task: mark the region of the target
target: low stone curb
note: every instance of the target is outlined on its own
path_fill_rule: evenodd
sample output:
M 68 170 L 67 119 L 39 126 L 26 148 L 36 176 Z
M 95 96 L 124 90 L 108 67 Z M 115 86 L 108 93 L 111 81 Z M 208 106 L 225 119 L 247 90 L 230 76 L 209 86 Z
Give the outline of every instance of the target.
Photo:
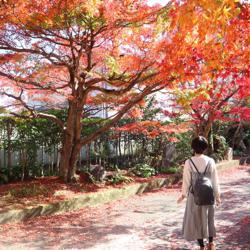
M 231 161 L 226 161 L 218 163 L 216 163 L 216 166 L 218 170 L 222 170 L 234 167 L 239 165 L 239 160 L 229 160 Z
M 158 178 L 153 180 L 149 182 L 133 184 L 119 188 L 115 188 L 103 190 L 99 192 L 87 194 L 82 194 L 71 199 L 49 204 L 43 204 L 39 206 L 23 209 L 19 209 L 7 211 L 0 214 L 0 224 L 20 221 L 35 217 L 37 216 L 54 214 L 60 212 L 65 212 L 74 210 L 82 208 L 88 206 L 94 206 L 102 204 L 119 199 L 128 197 L 134 195 L 160 188 L 164 186 L 169 185 L 177 179 L 174 175 L 169 178 Z
M 99 192 L 87 194 L 82 194 L 76 197 L 67 200 L 49 204 L 43 204 L 39 206 L 23 209 L 19 209 L 7 211 L 0 214 L 0 224 L 4 224 L 12 222 L 16 222 L 21 221 L 38 216 L 47 215 L 75 210 L 88 206 L 94 206 L 102 204 L 119 199 L 128 197 L 161 188 L 161 187 L 170 185 L 176 182 L 181 177 L 177 175 L 174 175 L 167 178 L 158 178 L 148 182 L 132 184 L 121 188 L 115 188 L 103 190 Z M 234 160 L 230 161 L 217 164 L 218 169 L 223 169 L 232 167 L 237 165 L 238 161 Z

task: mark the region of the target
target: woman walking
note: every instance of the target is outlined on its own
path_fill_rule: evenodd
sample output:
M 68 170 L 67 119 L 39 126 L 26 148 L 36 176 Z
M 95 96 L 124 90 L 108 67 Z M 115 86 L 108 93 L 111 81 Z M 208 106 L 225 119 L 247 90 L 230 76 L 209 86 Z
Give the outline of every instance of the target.
M 212 192 L 216 202 L 218 205 L 220 202 L 220 191 L 217 172 L 214 160 L 211 158 L 203 154 L 208 146 L 208 142 L 203 136 L 199 136 L 192 140 L 191 146 L 194 151 L 194 156 L 187 160 L 186 160 L 183 173 L 182 193 L 177 202 L 180 203 L 187 196 L 187 200 L 183 223 L 183 227 L 182 232 L 185 239 L 190 241 L 197 240 L 201 250 L 205 249 L 204 239 L 208 239 L 209 242 L 206 249 L 214 250 L 215 246 L 213 241 L 216 234 L 214 222 L 214 203 L 210 201 L 209 205 L 205 205 L 197 203 L 197 198 L 196 196 L 197 192 L 195 192 L 194 187 L 199 189 L 202 186 L 197 185 L 197 181 L 200 176 L 204 176 L 206 181 L 211 184 Z

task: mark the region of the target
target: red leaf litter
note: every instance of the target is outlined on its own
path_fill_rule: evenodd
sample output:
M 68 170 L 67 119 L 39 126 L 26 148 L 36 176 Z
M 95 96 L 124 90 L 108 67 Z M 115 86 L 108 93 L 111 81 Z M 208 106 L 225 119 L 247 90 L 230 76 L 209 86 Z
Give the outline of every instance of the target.
M 166 178 L 171 175 L 159 175 L 148 178 L 132 177 L 132 182 L 128 183 L 122 183 L 113 185 L 107 182 L 95 184 L 89 182 L 83 179 L 78 183 L 71 184 L 65 183 L 58 177 L 44 177 L 26 181 L 22 182 L 21 181 L 7 184 L 0 186 L 0 213 L 12 209 L 22 209 L 26 207 L 34 206 L 39 204 L 43 204 L 54 203 L 72 198 L 76 196 L 97 192 L 104 189 L 115 188 L 121 188 L 127 185 L 131 185 L 135 183 L 142 183 L 150 181 L 154 179 L 161 178 Z M 40 195 L 28 195 L 24 197 L 14 197 L 10 195 L 10 191 L 17 190 L 17 191 L 26 188 L 34 187 L 43 188 L 49 191 L 44 194 Z
M 66 184 L 58 177 L 46 177 L 42 178 L 37 178 L 33 180 L 27 180 L 29 181 L 11 183 L 9 184 L 0 186 L 0 212 L 13 208 L 14 209 L 18 209 L 39 204 L 53 203 L 56 202 L 73 197 L 82 193 L 86 193 L 95 192 L 102 187 L 94 184 L 88 183 Z M 14 197 L 10 195 L 11 191 L 15 190 L 17 191 L 25 188 L 29 188 L 31 187 L 43 188 L 48 191 L 44 194 L 38 195 L 28 195 L 24 197 Z
M 22 182 L 16 182 L 0 186 L 0 213 L 8 210 L 15 209 L 22 209 L 27 207 L 34 206 L 41 204 L 55 203 L 60 201 L 65 200 L 72 198 L 76 196 L 87 194 L 100 191 L 105 189 L 116 188 L 121 188 L 128 185 L 132 185 L 136 183 L 143 183 L 151 181 L 155 179 L 162 178 L 170 178 L 174 175 L 166 174 L 161 174 L 147 178 L 143 178 L 134 176 L 132 178 L 132 182 L 128 183 L 113 184 L 113 185 L 107 182 L 95 184 L 91 183 L 82 178 L 79 183 L 69 184 L 64 183 L 59 177 L 44 177 L 26 181 Z M 43 187 L 49 190 L 45 195 L 36 195 L 21 197 L 14 197 L 9 194 L 11 190 L 18 190 L 22 189 L 26 187 L 33 187 L 31 186 Z M 177 181 L 173 184 L 166 187 L 149 192 L 149 194 L 153 192 L 175 192 L 180 190 L 182 183 L 180 178 L 179 181 Z M 250 168 L 246 166 L 238 166 L 230 168 L 226 169 L 219 170 L 219 177 L 229 177 L 237 173 L 238 169 Z

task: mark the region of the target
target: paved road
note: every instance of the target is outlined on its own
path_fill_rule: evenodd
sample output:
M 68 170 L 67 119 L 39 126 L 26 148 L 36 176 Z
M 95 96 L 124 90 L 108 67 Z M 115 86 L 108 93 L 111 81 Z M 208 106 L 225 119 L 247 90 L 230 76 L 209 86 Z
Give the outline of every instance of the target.
M 33 249 L 67 249 L 106 250 L 140 250 L 187 249 L 197 249 L 196 242 L 187 242 L 182 239 L 180 231 L 181 227 L 185 204 L 177 205 L 176 200 L 178 196 L 178 190 L 161 189 L 162 190 L 133 197 L 128 200 L 122 200 L 101 206 L 92 208 L 87 208 L 73 212 L 50 216 L 46 216 L 29 220 L 24 223 L 6 225 L 0 226 L 0 250 Z M 221 180 L 221 184 L 223 204 L 217 208 L 216 215 L 217 229 L 217 249 L 223 249 L 227 250 L 234 249 L 250 249 L 250 181 L 249 177 L 250 173 L 250 168 L 235 168 L 235 170 L 222 175 Z

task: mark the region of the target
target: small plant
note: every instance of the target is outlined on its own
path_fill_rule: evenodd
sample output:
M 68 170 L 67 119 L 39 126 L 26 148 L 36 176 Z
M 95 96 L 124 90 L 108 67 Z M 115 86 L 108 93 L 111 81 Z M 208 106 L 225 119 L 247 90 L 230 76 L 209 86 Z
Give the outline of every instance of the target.
M 223 160 L 223 157 L 218 153 L 214 153 L 210 155 L 211 159 L 212 157 L 216 163 Z
M 147 178 L 156 174 L 156 170 L 152 167 L 146 164 L 136 164 L 134 168 L 131 169 L 131 172 L 137 176 L 145 178 Z
M 22 166 L 20 165 L 16 165 L 14 166 L 13 166 L 11 171 L 12 171 L 11 177 L 11 181 L 21 180 L 22 179 L 23 171 Z
M 32 185 L 33 186 L 28 186 L 17 189 L 13 189 L 9 191 L 9 193 L 12 197 L 19 198 L 28 197 L 39 196 L 41 195 L 46 197 L 47 196 L 50 194 L 50 190 L 44 186 Z
M 226 141 L 225 137 L 217 135 L 214 135 L 213 139 L 214 141 L 214 151 L 212 155 L 210 156 L 215 159 L 216 162 L 223 160 L 225 156 L 226 152 L 228 149 L 228 145 Z
M 109 182 L 113 184 L 125 183 L 129 183 L 133 181 L 133 179 L 131 177 L 125 176 L 122 174 L 118 172 L 115 173 L 115 174 L 110 177 Z
M 175 174 L 181 171 L 180 170 L 178 167 L 169 167 L 167 168 L 161 168 L 160 172 L 166 174 Z
M 7 168 L 4 168 L 0 169 L 0 185 L 3 184 L 9 183 L 7 182 L 9 181 L 8 174 L 8 169 Z

